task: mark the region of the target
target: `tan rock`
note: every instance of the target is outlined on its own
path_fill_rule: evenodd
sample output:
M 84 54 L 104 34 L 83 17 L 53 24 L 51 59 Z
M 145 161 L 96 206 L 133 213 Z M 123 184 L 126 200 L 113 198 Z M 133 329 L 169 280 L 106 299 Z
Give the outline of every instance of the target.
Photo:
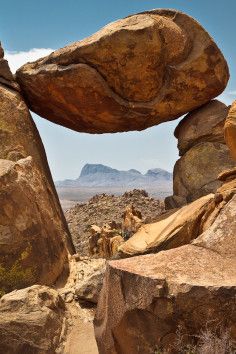
M 202 331 L 211 330 L 215 333 L 220 326 L 229 330 L 232 340 L 236 340 L 236 307 L 235 303 L 236 289 L 236 225 L 235 221 L 236 205 L 236 194 L 222 208 L 211 227 L 191 244 L 156 254 L 142 256 L 108 262 L 104 283 L 94 323 L 99 352 L 106 354 L 128 354 L 145 353 L 168 350 L 169 353 L 179 353 L 177 346 L 179 326 L 184 334 L 184 340 L 188 342 L 197 341 L 199 335 Z
M 218 142 L 224 144 L 224 133 L 223 131 L 225 120 L 227 116 L 229 109 L 225 104 L 217 100 L 213 100 L 201 107 L 193 111 L 186 115 L 184 119 L 182 119 L 175 130 L 174 136 L 178 139 L 178 147 L 180 156 L 184 155 L 190 148 L 202 142 Z
M 235 161 L 236 159 L 236 101 L 234 101 L 230 109 L 225 123 L 224 130 L 225 139 L 226 143 L 229 148 L 231 154 Z
M 51 284 L 60 275 L 63 268 L 63 262 L 67 263 L 66 259 L 68 251 L 72 253 L 74 249 L 65 219 L 61 209 L 52 179 L 43 145 L 37 130 L 27 107 L 18 92 L 10 85 L 3 83 L 0 79 L 0 154 L 1 164 L 0 171 L 1 185 L 0 196 L 1 200 L 0 217 L 0 242 L 1 246 L 0 257 L 0 266 L 5 278 L 10 274 L 13 282 L 5 286 L 3 280 L 0 284 L 4 286 L 2 292 L 33 284 L 37 281 L 46 284 Z M 31 269 L 30 273 L 26 276 L 25 271 Z M 0 69 L 0 78 L 4 77 Z M 17 267 L 16 278 L 14 273 L 16 269 L 13 267 Z
M 140 130 L 178 117 L 202 105 L 220 94 L 226 86 L 229 76 L 227 64 L 222 54 L 208 33 L 192 18 L 175 10 L 163 10 L 159 9 L 134 15 L 111 23 L 93 35 L 85 39 L 58 50 L 47 57 L 26 65 L 18 70 L 17 77 L 31 110 L 52 121 L 78 131 L 93 133 L 117 132 L 133 130 Z
M 202 196 L 216 191 L 216 189 L 222 184 L 218 179 L 219 173 L 226 169 L 234 168 L 235 163 L 231 157 L 230 158 L 229 150 L 225 144 L 209 142 L 204 142 L 194 146 L 183 155 L 175 164 L 173 178 L 173 185 L 174 195 L 179 196 L 186 199 L 188 203 Z
M 8 354 L 32 353 L 37 354 L 49 354 L 56 353 L 63 339 L 63 333 L 65 330 L 65 307 L 63 301 L 56 291 L 45 286 L 33 285 L 35 286 L 12 292 L 3 296 L 0 301 L 0 331 L 1 353 Z
M 201 234 L 204 229 L 204 216 L 215 209 L 216 203 L 213 193 L 201 198 L 186 206 L 178 210 L 174 213 L 166 217 L 155 223 L 144 225 L 127 241 L 119 247 L 119 252 L 123 255 L 135 255 L 159 251 L 181 246 L 189 243 L 200 234 Z
M 1 295 L 14 289 L 17 289 L 37 283 L 49 285 L 55 281 L 65 268 L 68 262 L 67 258 L 68 254 L 62 239 L 58 233 L 61 229 L 61 221 L 57 216 L 54 206 L 51 202 L 51 196 L 47 193 L 50 189 L 50 185 L 38 169 L 32 158 L 28 157 L 17 162 L 6 160 L 0 160 L 0 249 L 0 293 Z
M 105 259 L 91 259 L 87 261 L 82 261 L 77 263 L 78 274 L 78 278 L 75 285 L 75 295 L 80 299 L 94 303 L 97 303 L 99 294 L 101 290 L 105 271 L 105 263 L 106 263 Z

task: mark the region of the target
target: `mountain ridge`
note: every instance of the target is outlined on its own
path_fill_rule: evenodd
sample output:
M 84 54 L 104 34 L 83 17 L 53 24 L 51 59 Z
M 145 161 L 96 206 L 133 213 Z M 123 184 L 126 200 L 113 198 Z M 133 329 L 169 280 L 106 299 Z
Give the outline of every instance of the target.
M 126 171 L 115 169 L 111 167 L 101 164 L 90 164 L 88 163 L 83 166 L 80 175 L 77 179 L 68 179 L 60 181 L 56 181 L 55 183 L 57 187 L 87 187 L 110 186 L 118 186 L 137 187 L 151 185 L 162 182 L 172 183 L 172 173 L 169 172 L 160 168 L 156 168 L 150 169 L 144 174 L 139 171 L 135 169 L 130 169 Z

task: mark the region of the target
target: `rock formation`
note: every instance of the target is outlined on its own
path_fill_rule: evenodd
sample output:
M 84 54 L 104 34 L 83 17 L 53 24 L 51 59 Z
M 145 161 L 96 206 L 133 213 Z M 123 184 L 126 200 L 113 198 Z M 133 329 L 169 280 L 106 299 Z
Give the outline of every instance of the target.
M 226 86 L 229 76 L 227 64 L 220 50 L 205 30 L 192 18 L 175 10 L 163 10 L 159 9 L 136 14 L 109 24 L 94 35 L 56 51 L 50 55 L 33 63 L 28 63 L 18 70 L 16 76 L 31 110 L 43 117 L 56 123 L 81 132 L 98 133 L 117 132 L 135 130 L 141 130 L 166 121 L 174 119 L 202 105 L 220 94 Z
M 103 353 L 136 354 L 137 352 L 150 353 L 160 350 L 167 350 L 171 353 L 177 353 L 176 344 L 180 325 L 186 341 L 196 341 L 201 331 L 207 328 L 211 328 L 216 332 L 220 325 L 226 328 L 234 340 L 236 339 L 235 325 L 236 321 L 236 307 L 235 303 L 236 289 L 235 283 L 236 275 L 236 225 L 235 221 L 236 207 L 236 179 L 223 185 L 214 198 L 221 200 L 221 204 L 216 213 L 214 211 L 208 215 L 209 227 L 196 239 L 191 244 L 155 254 L 108 262 L 105 280 L 99 301 L 97 313 L 95 319 L 95 332 L 99 350 Z
M 56 353 L 61 343 L 65 329 L 65 307 L 63 301 L 56 291 L 45 286 L 33 285 L 35 286 L 12 292 L 3 296 L 0 301 L 0 339 L 1 345 L 0 352 L 6 354 L 30 353 L 39 354 L 49 354 Z
M 224 130 L 224 134 L 226 143 L 228 147 L 233 158 L 236 160 L 236 101 L 234 101 L 230 109 L 225 123 Z
M 165 199 L 165 205 L 167 209 L 178 207 L 197 199 L 197 198 L 215 191 L 222 184 L 217 178 L 221 171 L 234 167 L 235 163 L 230 155 L 229 150 L 224 141 L 224 126 L 228 111 L 228 107 L 216 100 L 210 102 L 202 107 L 190 113 L 180 122 L 175 131 L 175 135 L 178 140 L 178 146 L 181 157 L 175 164 L 173 176 L 173 187 L 174 195 Z
M 0 267 L 1 271 L 0 288 L 1 293 L 38 282 L 42 284 L 52 284 L 62 272 L 66 265 L 68 252 L 73 252 L 73 247 L 70 236 L 57 196 L 48 166 L 45 152 L 40 138 L 27 107 L 19 94 L 17 86 L 5 60 L 1 58 L 0 63 L 0 184 L 0 243 L 1 247 L 0 254 Z M 1 56 L 4 54 L 1 48 Z
M 97 195 L 92 198 L 86 203 L 81 203 L 77 204 L 72 208 L 66 211 L 65 213 L 77 252 L 83 256 L 93 255 L 98 255 L 98 247 L 97 242 L 101 235 L 101 229 L 104 224 L 109 224 L 115 222 L 118 228 L 118 233 L 122 231 L 123 214 L 127 205 L 133 205 L 133 207 L 141 212 L 143 223 L 147 223 L 154 222 L 160 214 L 164 212 L 164 203 L 156 199 L 149 197 L 148 193 L 143 190 L 134 190 L 129 192 L 125 192 L 122 196 L 118 196 L 103 194 Z

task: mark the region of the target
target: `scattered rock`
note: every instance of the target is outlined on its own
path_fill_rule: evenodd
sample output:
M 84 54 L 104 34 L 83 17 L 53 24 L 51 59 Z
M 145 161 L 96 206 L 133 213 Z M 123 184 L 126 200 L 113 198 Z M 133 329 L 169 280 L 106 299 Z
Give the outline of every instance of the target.
M 175 130 L 174 134 L 178 141 L 178 147 L 180 156 L 184 155 L 189 149 L 198 144 L 202 142 L 218 142 L 225 145 L 224 138 L 224 133 L 223 131 L 225 120 L 227 116 L 229 109 L 225 104 L 217 100 L 213 100 L 201 107 L 193 111 L 186 115 L 184 119 L 182 119 Z
M 125 193 L 121 196 L 108 195 L 106 194 L 97 195 L 92 198 L 86 203 L 78 204 L 65 212 L 65 214 L 73 239 L 77 252 L 82 256 L 91 254 L 91 250 L 95 247 L 100 236 L 99 235 L 100 229 L 103 225 L 111 223 L 113 220 L 121 229 L 123 218 L 123 214 L 127 205 L 133 205 L 133 207 L 141 212 L 143 223 L 154 222 L 160 214 L 164 212 L 164 203 L 148 196 L 147 192 L 142 190 L 134 190 Z M 94 235 L 94 243 L 89 245 L 89 239 L 91 235 L 91 228 L 92 224 L 99 228 L 96 238 L 96 232 L 93 231 Z
M 1 353 L 8 354 L 27 353 L 42 354 L 49 354 L 56 353 L 61 344 L 66 331 L 65 312 L 65 306 L 63 301 L 56 290 L 44 286 L 34 285 L 34 286 L 12 292 L 3 296 L 0 301 L 0 331 Z
M 224 130 L 225 139 L 226 143 L 229 148 L 231 154 L 235 161 L 236 159 L 236 101 L 234 101 L 230 109 L 225 123 Z
M 197 340 L 197 336 L 204 330 L 210 329 L 215 332 L 220 325 L 229 330 L 232 340 L 236 339 L 235 322 L 236 307 L 235 303 L 236 289 L 236 225 L 235 221 L 236 207 L 236 195 L 231 193 L 231 199 L 225 201 L 210 227 L 191 244 L 155 254 L 108 262 L 105 278 L 94 323 L 99 352 L 108 353 L 136 354 L 137 352 L 152 353 L 156 350 L 169 350 L 169 353 L 176 353 L 175 343 L 178 339 L 178 330 L 181 325 L 186 337 Z
M 141 130 L 178 117 L 202 105 L 220 94 L 226 86 L 229 76 L 227 64 L 220 50 L 205 30 L 192 18 L 175 10 L 164 10 L 158 9 L 130 16 L 107 25 L 97 33 L 85 39 L 58 50 L 50 55 L 35 62 L 26 64 L 17 71 L 16 76 L 31 110 L 43 117 L 56 123 L 81 132 L 102 133 Z

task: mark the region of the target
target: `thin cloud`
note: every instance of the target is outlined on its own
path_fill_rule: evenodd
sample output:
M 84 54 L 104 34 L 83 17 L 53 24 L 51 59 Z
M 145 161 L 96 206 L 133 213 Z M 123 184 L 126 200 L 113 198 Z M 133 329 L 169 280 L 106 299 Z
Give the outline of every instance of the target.
M 40 58 L 49 55 L 52 51 L 53 53 L 53 49 L 49 48 L 34 48 L 27 51 L 13 52 L 5 51 L 5 57 L 8 61 L 10 67 L 13 73 L 20 67 L 25 64 L 25 63 L 34 61 Z

